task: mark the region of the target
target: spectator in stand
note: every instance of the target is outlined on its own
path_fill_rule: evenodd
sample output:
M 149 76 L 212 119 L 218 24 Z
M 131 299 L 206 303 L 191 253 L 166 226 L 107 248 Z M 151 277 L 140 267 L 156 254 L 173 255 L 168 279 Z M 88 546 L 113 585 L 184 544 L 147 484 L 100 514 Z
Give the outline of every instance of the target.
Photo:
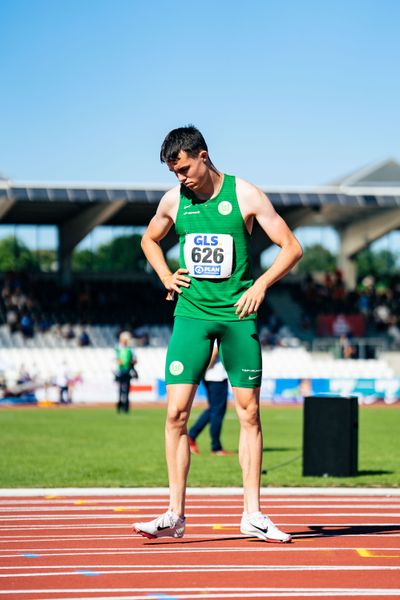
M 18 317 L 18 312 L 16 307 L 12 305 L 10 305 L 7 311 L 6 315 L 6 319 L 9 330 L 12 334 L 17 332 L 19 328 Z
M 33 324 L 33 320 L 31 316 L 28 312 L 24 312 L 21 317 L 20 322 L 19 324 L 22 335 L 26 338 L 32 338 L 34 334 Z
M 340 313 L 341 314 L 338 314 L 333 322 L 332 327 L 333 335 L 337 337 L 343 336 L 347 336 L 350 332 L 351 333 L 349 324 L 344 315 Z
M 41 333 L 45 333 L 46 332 L 50 329 L 51 325 L 51 324 L 48 318 L 43 314 L 42 313 L 39 317 L 37 325 L 38 329 Z
M 81 347 L 86 347 L 91 345 L 91 341 L 88 332 L 84 329 L 83 328 L 79 335 L 78 340 L 78 345 Z
M 368 318 L 371 308 L 371 295 L 369 291 L 365 290 L 361 290 L 358 297 L 358 304 L 357 302 L 358 309 L 364 316 Z
M 75 332 L 71 324 L 69 323 L 68 323 L 62 327 L 62 335 L 65 340 L 71 340 L 75 339 Z
M 17 384 L 23 384 L 31 382 L 33 378 L 24 364 L 22 363 L 20 366 L 17 377 Z
M 388 304 L 386 295 L 384 295 L 380 298 L 379 302 L 374 309 L 373 314 L 375 322 L 377 326 L 380 330 L 386 330 L 390 324 L 392 317 L 389 305 Z
M 357 358 L 356 353 L 357 355 L 357 349 L 351 342 L 351 337 L 348 335 L 340 335 L 339 340 L 339 354 L 338 358 L 346 359 L 350 359 Z
M 342 273 L 338 268 L 335 272 L 335 277 L 331 291 L 331 297 L 333 301 L 334 305 L 335 311 L 339 311 L 343 310 L 345 298 L 346 298 L 346 291 L 343 279 Z

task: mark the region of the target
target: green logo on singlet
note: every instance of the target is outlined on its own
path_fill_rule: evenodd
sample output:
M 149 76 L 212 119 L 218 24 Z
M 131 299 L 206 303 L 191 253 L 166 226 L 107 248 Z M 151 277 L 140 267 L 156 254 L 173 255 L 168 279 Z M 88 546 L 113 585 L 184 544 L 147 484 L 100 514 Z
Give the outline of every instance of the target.
M 169 369 L 170 373 L 175 376 L 179 375 L 183 372 L 184 368 L 184 365 L 179 361 L 174 361 L 170 364 Z

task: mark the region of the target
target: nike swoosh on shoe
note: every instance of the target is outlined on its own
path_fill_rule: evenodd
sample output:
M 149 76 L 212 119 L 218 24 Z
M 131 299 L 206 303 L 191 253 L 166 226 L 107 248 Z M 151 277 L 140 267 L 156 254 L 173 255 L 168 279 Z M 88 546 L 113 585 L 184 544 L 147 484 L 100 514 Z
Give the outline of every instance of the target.
M 267 534 L 268 530 L 268 527 L 265 529 L 259 527 L 251 523 L 252 526 L 260 531 L 265 534 Z

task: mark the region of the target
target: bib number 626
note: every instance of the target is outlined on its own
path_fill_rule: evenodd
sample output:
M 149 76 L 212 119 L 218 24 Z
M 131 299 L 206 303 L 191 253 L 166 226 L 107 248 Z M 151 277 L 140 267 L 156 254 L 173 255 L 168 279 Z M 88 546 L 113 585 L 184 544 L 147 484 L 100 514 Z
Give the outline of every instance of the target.
M 191 253 L 191 256 L 193 263 L 211 264 L 212 263 L 217 264 L 221 264 L 224 259 L 224 249 L 219 247 L 215 248 L 205 247 L 200 247 L 194 246 Z

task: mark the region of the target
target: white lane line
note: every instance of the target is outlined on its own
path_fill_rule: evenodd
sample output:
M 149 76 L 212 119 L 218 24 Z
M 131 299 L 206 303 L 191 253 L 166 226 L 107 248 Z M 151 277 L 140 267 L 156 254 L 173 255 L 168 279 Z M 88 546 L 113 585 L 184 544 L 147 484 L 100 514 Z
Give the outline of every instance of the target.
M 350 527 L 363 527 L 363 525 L 357 524 L 320 524 L 316 525 L 294 524 L 286 524 L 282 523 L 279 525 L 289 529 L 295 527 L 306 527 L 312 530 L 305 532 L 293 532 L 294 537 L 299 534 L 301 538 L 310 536 L 317 537 L 337 537 L 345 534 L 346 538 L 365 536 L 378 537 L 400 537 L 399 524 L 368 524 L 368 527 L 381 527 L 383 526 L 389 529 L 383 533 L 375 532 L 365 532 L 355 533 L 343 532 L 343 528 Z M 75 534 L 65 535 L 61 537 L 53 535 L 24 535 L 2 536 L 0 540 L 0 544 L 9 543 L 29 543 L 43 541 L 95 540 L 117 540 L 121 539 L 138 540 L 142 538 L 132 533 L 129 535 L 116 534 L 118 535 L 104 535 L 100 536 L 83 534 L 79 535 Z M 239 534 L 232 530 L 225 530 L 221 529 L 221 533 L 217 534 L 207 532 L 196 534 L 185 533 L 185 538 L 201 538 L 201 539 L 214 537 L 216 538 L 237 537 Z M 194 525 L 190 526 L 191 529 L 202 528 L 212 528 L 213 524 L 209 525 Z M 341 527 L 341 532 L 329 531 L 333 527 Z M 324 527 L 328 529 L 321 531 L 319 530 Z M 313 528 L 318 528 L 317 531 L 312 531 Z M 250 537 L 241 535 L 239 537 Z M 174 542 L 177 545 L 181 542 Z
M 144 566 L 136 566 L 132 568 L 120 567 L 107 568 L 91 566 L 85 567 L 80 566 L 71 568 L 79 569 L 79 571 L 57 571 L 41 573 L 10 573 L 4 574 L 0 573 L 0 578 L 16 578 L 39 577 L 68 576 L 85 575 L 87 571 L 94 574 L 102 575 L 127 574 L 181 573 L 179 574 L 194 573 L 257 572 L 277 572 L 318 571 L 331 572 L 338 571 L 342 572 L 346 571 L 350 572 L 357 571 L 369 571 L 373 572 L 378 571 L 400 571 L 400 566 L 389 566 L 385 565 L 379 566 L 347 565 L 343 566 L 303 565 L 251 565 L 247 566 L 239 565 L 217 566 L 213 565 L 203 566 L 190 566 L 184 565 L 176 567 L 162 567 L 154 568 L 154 565 Z M 18 567 L 9 567 L 9 570 L 16 570 Z M 53 568 L 59 569 L 59 565 Z M 48 567 L 42 567 L 43 570 Z
M 169 488 L 99 488 L 6 488 L 0 489 L 0 497 L 35 497 L 52 495 L 56 496 L 81 497 L 88 496 L 99 497 L 106 497 L 113 496 L 120 497 L 141 496 L 150 497 L 169 496 Z M 333 487 L 264 487 L 260 490 L 263 497 L 280 496 L 285 497 L 292 496 L 337 496 L 362 497 L 400 496 L 400 488 L 379 488 L 351 487 L 345 488 Z M 187 490 L 187 496 L 199 496 L 203 497 L 212 496 L 235 496 L 242 497 L 244 490 L 240 487 L 219 488 L 215 487 L 189 488 Z
M 223 599 L 238 598 L 242 599 L 253 598 L 292 598 L 305 597 L 309 598 L 336 597 L 343 597 L 347 595 L 340 592 L 336 593 L 312 593 L 292 592 L 294 593 L 260 592 L 224 593 L 218 593 L 208 594 L 203 592 L 199 594 L 174 594 L 174 596 L 161 596 L 162 600 L 186 600 Z M 96 596 L 94 600 L 160 600 L 160 596 L 159 592 L 153 595 L 149 594 L 143 595 L 125 596 L 112 596 L 100 597 Z M 351 594 L 354 596 L 361 597 L 375 597 L 379 598 L 386 597 L 397 597 L 398 593 L 375 593 L 367 591 L 363 592 Z M 57 600 L 89 600 L 94 597 L 85 596 L 80 598 L 75 597 L 70 599 L 64 597 Z
M 48 525 L 20 525 L 0 526 L 0 531 L 7 532 L 7 531 L 17 533 L 23 531 L 74 530 L 78 531 L 83 530 L 94 530 L 98 529 L 109 530 L 122 530 L 131 529 L 133 524 L 138 519 L 130 519 L 128 523 L 124 524 L 88 524 L 84 523 L 74 524 Z M 219 526 L 223 529 L 225 527 L 239 527 L 239 519 L 230 523 L 221 523 L 203 524 L 187 523 L 187 528 L 199 528 Z M 345 522 L 338 524 L 311 524 L 304 522 L 301 524 L 296 525 L 292 523 L 284 523 L 280 521 L 280 526 L 292 527 L 296 526 L 305 527 L 311 527 L 334 526 L 340 527 L 353 526 Z M 375 526 L 390 527 L 395 527 L 400 530 L 400 524 L 395 525 L 381 522 Z M 357 527 L 366 526 L 374 526 L 372 523 L 359 523 L 352 525 Z M 18 536 L 10 535 L 6 536 L 2 536 L 2 538 L 13 538 Z
M 176 598 L 224 598 L 271 597 L 291 597 L 366 596 L 378 597 L 387 596 L 400 596 L 400 588 L 327 588 L 261 587 L 243 588 L 239 587 L 203 588 L 164 588 L 136 587 L 132 588 L 85 588 L 85 594 L 123 594 L 130 593 L 135 595 L 129 596 L 96 596 L 94 600 L 116 600 L 143 599 L 150 600 L 153 594 L 156 599 L 171 593 Z M 58 589 L 45 589 L 46 594 L 80 594 L 79 598 L 74 595 L 73 600 L 85 600 L 93 596 L 82 595 L 83 590 L 79 588 Z M 0 590 L 0 594 L 43 594 L 43 589 L 18 590 L 12 589 L 8 590 Z M 63 595 L 63 600 L 72 600 L 67 598 Z
M 130 529 L 133 523 L 141 519 L 141 517 L 137 518 L 130 516 L 126 523 L 122 524 L 117 524 L 111 523 L 107 524 L 86 523 L 51 525 L 48 524 L 44 525 L 37 524 L 31 525 L 4 525 L 0 526 L 0 531 L 7 532 L 5 531 L 16 532 L 22 531 L 63 530 L 90 530 L 94 529 L 117 530 Z M 288 523 L 279 522 L 281 526 L 291 527 L 298 526 L 304 527 L 323 526 L 336 526 L 340 527 L 351 526 L 373 526 L 396 527 L 400 529 L 400 524 L 394 525 L 390 523 L 386 523 L 382 522 L 373 524 L 367 523 L 350 524 L 346 522 L 333 524 L 331 523 L 326 524 L 306 523 L 305 521 L 300 524 Z M 192 528 L 197 527 L 212 527 L 216 525 L 224 527 L 239 527 L 239 518 L 238 520 L 228 523 L 213 523 L 209 524 L 188 522 L 186 526 Z M 14 537 L 14 535 L 10 535 L 5 537 Z
M 71 506 L 70 503 L 64 505 L 51 503 L 36 505 L 31 505 L 27 506 L 25 503 L 17 506 L 8 506 L 0 507 L 0 513 L 31 512 L 42 512 L 46 514 L 58 511 L 64 511 L 60 514 L 71 512 L 115 510 L 117 508 L 122 508 L 125 510 L 137 511 L 145 503 L 138 501 L 136 506 L 132 501 L 127 504 L 117 501 L 113 504 L 109 503 L 98 506 L 93 506 L 90 502 L 82 500 L 82 504 Z M 346 508 L 351 509 L 383 509 L 400 509 L 400 502 L 394 503 L 393 502 L 382 505 L 382 503 L 364 503 L 350 504 L 341 502 L 331 503 L 325 502 L 324 504 L 316 503 L 292 503 L 286 507 L 291 510 L 295 508 L 298 509 L 342 509 Z M 192 504 L 189 502 L 185 505 L 190 509 L 216 509 L 225 510 L 226 506 L 212 503 L 196 504 Z M 157 510 L 166 506 L 165 501 L 158 503 L 145 504 L 145 510 L 153 509 Z M 264 505 L 270 510 L 282 510 L 282 504 L 273 504 L 268 502 Z M 243 502 L 235 504 L 229 503 L 229 509 L 236 509 L 241 512 L 243 506 Z
M 302 565 L 275 565 L 270 564 L 266 565 L 220 564 L 181 564 L 168 565 L 162 564 L 143 564 L 139 565 L 135 564 L 84 564 L 73 564 L 63 565 L 63 568 L 68 570 L 75 569 L 98 572 L 106 573 L 103 569 L 108 569 L 114 571 L 126 570 L 128 573 L 132 568 L 135 572 L 139 571 L 150 572 L 168 571 L 166 572 L 195 571 L 222 571 L 236 569 L 239 571 L 263 570 L 292 571 L 304 570 L 337 571 L 342 571 L 365 570 L 369 571 L 390 570 L 400 570 L 400 565 L 367 565 L 363 564 L 357 565 L 312 565 L 308 564 Z M 43 571 L 60 569 L 60 564 L 55 565 L 44 565 L 40 566 L 36 565 L 22 566 L 2 566 L 0 569 L 4 571 L 20 571 L 39 570 Z M 26 574 L 36 576 L 35 572 Z M 0 573 L 0 577 L 4 577 L 7 575 Z M 14 575 L 20 575 L 18 572 Z M 42 576 L 47 573 L 41 573 Z M 72 574 L 76 574 L 75 570 Z
M 142 513 L 138 512 L 133 514 L 99 514 L 95 515 L 91 514 L 70 515 L 62 514 L 56 514 L 49 516 L 34 516 L 30 515 L 6 516 L 0 517 L 0 521 L 51 521 L 56 519 L 60 521 L 101 519 L 116 520 L 121 519 L 154 518 L 154 513 Z M 400 518 L 400 513 L 388 513 L 384 511 L 379 512 L 331 513 L 324 512 L 320 513 L 311 512 L 305 513 L 300 513 L 296 511 L 295 517 L 370 517 L 393 518 Z M 188 513 L 189 518 L 236 518 L 242 514 L 238 513 Z M 269 512 L 273 517 L 289 517 L 293 515 L 286 513 L 277 513 Z
M 0 500 L 0 506 L 17 508 L 26 506 L 29 501 L 29 507 L 33 506 L 49 508 L 57 508 L 68 507 L 79 504 L 84 507 L 88 508 L 92 505 L 104 505 L 109 506 L 126 504 L 135 505 L 135 504 L 144 505 L 148 508 L 155 506 L 165 505 L 166 499 L 142 498 L 121 498 L 95 499 L 83 497 L 78 499 L 71 498 L 67 499 L 50 498 L 48 499 L 33 499 L 27 498 L 11 500 Z M 297 497 L 293 498 L 287 497 L 278 498 L 275 496 L 271 498 L 263 498 L 264 502 L 269 506 L 280 507 L 284 504 L 294 507 L 300 506 L 307 507 L 312 507 L 320 505 L 345 506 L 354 507 L 354 504 L 367 507 L 373 505 L 378 508 L 383 506 L 387 507 L 392 503 L 395 507 L 399 506 L 400 499 L 396 497 L 363 497 L 360 501 L 360 497 L 351 498 L 347 497 L 309 497 L 301 498 Z M 187 505 L 203 507 L 204 504 L 218 508 L 220 503 L 225 505 L 229 502 L 229 506 L 234 507 L 243 507 L 243 502 L 241 497 L 233 502 L 226 497 L 220 498 L 212 496 L 203 498 L 187 498 Z
M 96 555 L 101 556 L 131 555 L 152 554 L 181 554 L 202 553 L 206 554 L 213 553 L 248 553 L 249 549 L 244 547 L 194 548 L 176 548 L 159 549 L 155 546 L 151 547 L 147 547 L 123 550 L 118 550 L 114 548 L 87 548 L 71 549 L 67 552 L 65 548 L 57 549 L 39 548 L 19 549 L 14 549 L 14 554 L 1 554 L 1 552 L 9 552 L 9 550 L 4 550 L 0 551 L 0 560 L 3 558 L 22 558 L 20 554 L 33 553 L 41 554 L 39 558 L 45 557 L 68 556 L 92 556 Z M 290 548 L 290 552 L 353 552 L 359 549 L 356 547 L 339 548 L 331 547 L 297 547 L 293 545 Z M 266 545 L 261 548 L 252 548 L 251 552 L 258 553 L 260 552 L 265 553 L 288 552 L 288 547 L 274 546 Z M 373 552 L 400 552 L 399 547 L 371 547 L 363 544 L 363 549 Z
M 369 522 L 353 523 L 355 522 L 345 523 L 305 523 L 304 521 L 300 523 L 291 523 L 280 520 L 279 525 L 282 527 L 307 527 L 308 529 L 325 527 L 332 529 L 338 527 L 383 527 L 396 531 L 400 531 L 400 523 L 391 523 L 379 522 L 373 523 Z M 64 525 L 60 527 L 63 529 L 95 529 L 102 525 L 101 529 L 130 529 L 134 520 L 131 518 L 127 524 L 118 526 L 102 524 L 94 525 L 90 524 Z M 214 521 L 213 523 L 192 523 L 189 521 L 186 528 L 193 529 L 211 529 L 216 526 L 221 527 L 221 532 L 226 527 L 240 527 L 239 521 L 234 521 L 230 523 Z M 22 537 L 28 539 L 38 537 L 36 536 L 5 535 L 1 537 L 0 542 L 6 539 L 16 539 Z M 24 526 L 20 529 L 24 530 L 30 527 L 36 528 L 36 526 Z M 44 535 L 39 535 L 44 538 L 49 537 Z M 40 528 L 47 530 L 47 527 Z M 225 534 L 229 531 L 226 528 Z M 53 535 L 52 537 L 57 538 Z M 59 527 L 55 525 L 54 527 Z
M 126 540 L 147 543 L 151 548 L 151 543 L 147 542 L 141 537 L 129 535 L 125 536 L 121 535 L 119 536 L 79 536 L 57 537 L 34 537 L 27 539 L 18 539 L 14 540 L 10 539 L 4 542 L 8 544 L 19 543 L 24 543 L 28 544 L 40 542 L 44 542 L 48 543 L 53 542 L 68 541 L 93 541 Z M 359 534 L 346 534 L 346 539 L 359 538 L 381 538 L 385 539 L 392 538 L 400 538 L 400 534 L 392 533 L 375 534 L 369 533 L 363 533 Z M 214 540 L 216 541 L 227 539 L 227 533 L 223 534 L 211 534 L 185 534 L 185 539 L 196 540 Z M 307 538 L 336 537 L 340 537 L 340 534 L 331 534 L 325 533 L 322 535 L 318 532 L 316 533 L 302 533 L 300 537 L 296 539 L 296 534 L 293 534 L 294 538 L 294 542 Z M 231 533 L 229 537 L 248 539 L 250 537 L 239 534 Z M 24 550 L 29 553 L 30 546 Z M 181 542 L 176 542 L 173 544 L 177 545 Z M 156 546 L 157 542 L 152 545 Z M 11 550 L 8 547 L 7 551 Z
M 97 588 L 85 588 L 86 594 L 116 594 L 135 593 L 130 598 L 151 600 L 153 593 L 155 598 L 160 598 L 160 595 L 173 594 L 175 598 L 245 598 L 297 597 L 356 596 L 400 596 L 400 588 L 317 588 L 281 587 L 211 588 L 141 588 L 135 587 L 133 588 Z M 54 589 L 45 589 L 46 594 L 82 594 L 82 589 L 78 588 Z M 44 589 L 24 589 L 22 590 L 0 590 L 0 594 L 43 594 Z M 96 597 L 96 600 L 127 600 L 127 596 L 108 596 Z M 86 595 L 79 598 L 74 597 L 74 600 L 86 600 L 90 597 Z M 142 597 L 136 595 L 145 593 Z M 67 600 L 63 595 L 63 600 Z

